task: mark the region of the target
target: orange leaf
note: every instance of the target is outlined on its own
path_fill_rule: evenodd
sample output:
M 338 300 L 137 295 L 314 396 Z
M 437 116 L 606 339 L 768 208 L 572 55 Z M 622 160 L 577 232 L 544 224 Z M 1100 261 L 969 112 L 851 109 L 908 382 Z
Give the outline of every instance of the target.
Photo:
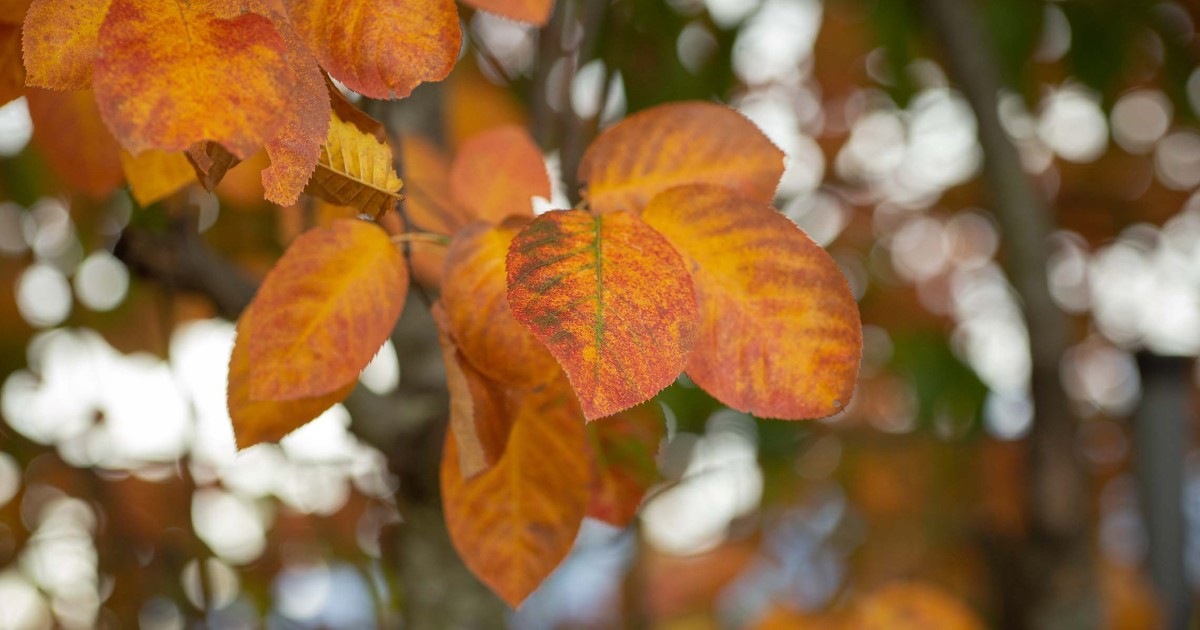
M 632 214 L 621 213 L 593 216 L 579 210 L 563 210 L 540 215 L 513 240 L 507 260 L 508 298 L 514 317 L 542 341 L 565 368 L 588 420 L 609 415 L 650 399 L 679 375 L 695 337 L 697 317 L 693 283 L 677 251 L 660 235 Z
M 509 247 L 514 237 L 526 222 L 516 218 L 494 228 L 486 223 L 474 223 L 456 236 L 447 253 L 442 296 L 451 330 L 464 356 L 483 374 L 504 384 L 522 388 L 534 387 L 545 383 L 561 372 L 559 365 L 538 339 L 514 318 L 508 304 L 505 265 Z
M 784 168 L 784 154 L 751 122 L 731 108 L 705 102 L 685 102 L 658 106 L 633 115 L 603 132 L 589 147 L 579 166 L 579 179 L 588 185 L 586 197 L 595 212 L 623 211 L 640 211 L 654 195 L 673 186 L 694 183 L 716 183 L 732 188 L 744 196 L 767 203 L 771 202 Z
M 517 127 L 501 127 L 476 136 L 461 147 L 454 161 L 450 174 L 451 191 L 458 204 L 470 211 L 475 219 L 497 223 L 510 215 L 532 216 L 532 196 L 550 198 L 551 185 L 541 151 L 524 129 Z
M 443 110 L 448 146 L 456 148 L 462 146 L 465 142 L 490 129 L 506 125 L 514 125 L 527 128 L 529 118 L 524 105 L 511 89 L 495 84 L 480 71 L 473 55 L 466 55 L 458 64 L 444 86 Z
M 395 206 L 402 183 L 395 173 L 391 148 L 368 133 L 361 130 L 353 124 L 339 119 L 331 113 L 327 140 L 320 147 L 320 155 L 316 170 L 308 188 L 311 193 L 338 205 L 352 206 L 365 214 L 380 216 Z
M 181 151 L 204 139 L 219 142 L 243 160 L 273 138 L 284 123 L 291 104 L 296 81 L 287 62 L 284 42 L 268 18 L 250 12 L 225 19 L 208 10 L 224 10 L 224 3 L 196 1 L 185 3 L 154 0 L 114 0 L 101 27 L 99 52 L 93 76 L 98 102 L 106 123 L 123 146 L 135 154 L 150 148 Z
M 382 99 L 407 97 L 420 82 L 441 80 L 449 74 L 459 53 L 461 38 L 457 9 L 452 0 L 412 0 L 402 3 L 373 0 L 342 0 L 336 3 L 325 0 L 286 0 L 284 4 L 295 28 L 326 70 L 350 89 L 369 97 Z
M 862 338 L 858 309 L 846 280 L 832 258 L 786 217 L 766 205 L 740 197 L 719 186 L 695 185 L 672 189 L 655 197 L 642 215 L 646 222 L 663 234 L 689 262 L 695 282 L 701 322 L 695 346 L 687 364 L 687 373 L 695 382 L 727 406 L 763 417 L 793 419 L 824 417 L 842 410 L 853 392 L 861 356 Z
M 196 181 L 196 174 L 187 157 L 183 153 L 154 150 L 145 151 L 135 157 L 123 149 L 120 153 L 120 162 L 131 190 L 132 195 L 139 205 L 146 207 L 176 192 L 186 186 Z
M 282 401 L 255 401 L 250 396 L 251 364 L 248 343 L 241 331 L 253 331 L 256 327 L 253 314 L 247 310 L 242 316 L 238 325 L 239 331 L 230 360 L 227 389 L 227 404 L 238 449 L 244 449 L 259 443 L 277 441 L 289 433 L 317 417 L 329 408 L 347 397 L 357 382 L 353 380 L 336 391 L 316 397 Z
M 872 592 L 857 604 L 852 626 L 864 630 L 983 630 L 984 626 L 970 608 L 938 587 L 917 582 L 900 582 L 887 585 Z
M 525 395 L 516 407 L 515 419 L 504 454 L 495 466 L 471 479 L 463 480 L 458 462 L 458 449 L 452 432 L 448 433 L 441 468 L 441 485 L 444 510 L 451 539 L 469 569 L 511 606 L 517 607 L 565 557 L 572 546 L 587 507 L 592 465 L 587 456 L 587 443 L 578 408 L 566 382 L 560 378 L 547 387 Z
M 325 395 L 354 381 L 387 339 L 402 310 L 408 287 L 407 269 L 399 251 L 382 229 L 368 222 L 344 218 L 325 228 L 316 228 L 297 237 L 266 277 L 246 312 L 252 314 L 251 327 L 242 326 L 251 360 L 250 396 L 252 400 L 288 400 Z
M 26 14 L 31 4 L 31 0 L 0 0 L 0 22 L 16 25 L 21 25 Z
M 498 461 L 507 442 L 512 420 L 508 407 L 505 387 L 481 375 L 463 356 L 450 333 L 447 314 L 439 301 L 431 310 L 438 328 L 450 399 L 450 427 L 458 446 L 461 475 L 465 478 L 470 478 L 486 470 Z
M 628 525 L 634 517 L 645 493 L 659 478 L 656 457 L 660 443 L 665 435 L 665 418 L 658 403 L 645 403 L 620 413 L 591 422 L 588 427 L 598 472 L 587 515 L 620 527 Z
M 30 116 L 34 124 L 34 143 L 43 154 L 58 176 L 72 188 L 82 191 L 92 198 L 101 199 L 112 193 L 124 180 L 119 157 L 120 148 L 101 120 L 91 91 L 53 92 L 30 87 L 26 92 Z
M 25 85 L 25 70 L 22 62 L 21 39 L 21 26 L 18 24 L 0 23 L 0 105 L 4 105 L 19 97 L 23 94 Z
M 34 0 L 24 19 L 23 40 L 24 60 L 28 75 L 28 85 L 63 90 L 91 89 L 93 69 L 97 52 L 97 41 L 100 28 L 109 8 L 110 0 L 74 0 L 70 3 L 59 0 Z
M 186 151 L 185 156 L 195 171 L 196 177 L 205 190 L 211 192 L 215 189 L 228 171 L 239 163 L 239 159 L 219 144 L 211 141 L 204 141 L 193 145 Z
M 547 22 L 554 5 L 554 0 L 463 0 L 464 3 L 500 16 L 519 21 L 531 23 L 536 26 L 544 26 Z
M 430 232 L 451 236 L 470 221 L 467 212 L 458 206 L 450 195 L 448 179 L 450 166 L 450 161 L 440 149 L 423 137 L 412 134 L 405 134 L 400 143 L 402 155 L 401 165 L 405 188 L 404 208 L 413 230 Z M 410 244 L 413 272 L 418 281 L 427 286 L 436 288 L 441 286 L 446 248 L 440 245 L 415 242 Z

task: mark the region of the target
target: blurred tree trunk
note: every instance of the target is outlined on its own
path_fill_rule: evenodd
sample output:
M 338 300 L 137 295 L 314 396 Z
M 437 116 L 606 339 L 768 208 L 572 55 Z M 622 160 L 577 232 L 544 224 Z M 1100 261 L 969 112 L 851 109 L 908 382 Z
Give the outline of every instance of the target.
M 999 122 L 998 99 L 1001 86 L 995 52 L 979 20 L 977 0 L 920 0 L 920 5 L 944 50 L 948 72 L 964 93 L 976 117 L 980 142 L 984 153 L 984 176 L 1001 229 L 1007 274 L 1020 299 L 1029 336 L 1032 362 L 1031 389 L 1036 413 L 1028 441 L 1030 469 L 1028 495 L 1031 522 L 1026 539 L 1004 546 L 1018 555 L 1004 564 L 1014 567 L 1017 574 L 997 581 L 1000 587 L 1013 592 L 1001 593 L 1008 615 L 1003 625 L 1014 628 L 1066 630 L 1098 628 L 1100 619 L 1092 557 L 1091 530 L 1087 474 L 1075 443 L 1077 423 L 1059 377 L 1060 360 L 1069 343 L 1067 318 L 1052 301 L 1047 279 L 1047 242 L 1053 223 L 1050 208 L 1022 167 L 1017 150 Z
M 1139 487 L 1139 496 L 1149 543 L 1149 572 L 1163 604 L 1167 628 L 1181 630 L 1187 627 L 1191 601 L 1186 575 L 1184 556 L 1186 524 L 1183 506 L 1185 457 L 1191 441 L 1192 390 L 1191 377 L 1194 360 L 1186 357 L 1166 357 L 1145 352 L 1138 355 L 1143 394 L 1135 416 L 1135 466 Z

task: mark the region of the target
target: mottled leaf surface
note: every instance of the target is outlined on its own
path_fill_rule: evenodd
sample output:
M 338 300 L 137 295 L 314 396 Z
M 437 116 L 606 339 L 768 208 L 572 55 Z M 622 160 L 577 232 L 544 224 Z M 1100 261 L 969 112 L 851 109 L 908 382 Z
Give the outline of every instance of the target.
M 635 216 L 621 212 L 595 216 L 579 210 L 560 210 L 541 215 L 520 232 L 513 241 L 507 258 L 508 300 L 515 318 L 543 342 L 566 370 L 588 420 L 613 414 L 649 399 L 679 376 L 694 341 L 697 317 L 693 284 L 681 257 L 664 238 Z
M 242 316 L 238 325 L 239 331 L 230 360 L 227 387 L 227 406 L 232 423 L 236 444 L 240 450 L 263 442 L 274 442 L 319 416 L 327 409 L 346 398 L 354 387 L 357 381 L 352 381 L 334 391 L 317 397 L 278 401 L 274 400 L 253 400 L 250 395 L 251 363 L 248 341 L 241 331 L 254 331 L 257 327 L 253 319 L 256 315 L 248 310 Z
M 659 478 L 656 458 L 660 444 L 666 433 L 665 418 L 661 408 L 656 402 L 647 402 L 612 416 L 598 419 L 588 424 L 588 430 L 595 457 L 597 475 L 587 515 L 623 528 L 632 521 L 646 492 Z
M 364 214 L 379 216 L 394 208 L 402 183 L 395 171 L 391 147 L 374 136 L 361 130 L 353 124 L 342 120 L 331 114 L 330 125 L 326 142 L 321 146 L 317 167 L 309 187 L 311 192 L 335 204 L 355 207 Z
M 448 75 L 458 56 L 462 38 L 456 6 L 452 0 L 410 0 L 403 2 L 372 0 L 286 0 L 284 4 L 293 25 L 325 69 L 350 89 L 369 97 L 382 99 L 407 97 L 420 82 L 441 80 Z
M 28 84 L 37 87 L 64 90 L 83 90 L 92 88 L 92 74 L 98 48 L 98 35 L 111 0 L 34 0 L 25 16 L 22 42 Z
M 251 360 L 251 400 L 286 400 L 315 397 L 333 392 L 354 381 L 387 339 L 403 307 L 408 287 L 407 268 L 399 251 L 382 228 L 365 221 L 344 218 L 325 228 L 316 228 L 298 236 L 265 278 L 248 310 L 253 327 L 242 326 Z
M 213 11 L 226 11 L 225 2 L 196 0 L 188 3 L 153 0 L 113 0 L 99 33 L 99 50 L 93 74 L 97 100 L 106 123 L 123 147 L 135 154 L 148 149 L 183 150 L 202 140 L 217 141 L 243 160 L 273 138 L 284 123 L 288 109 L 292 108 L 295 78 L 288 65 L 284 42 L 268 18 L 251 12 L 224 19 Z
M 54 170 L 55 174 L 72 188 L 78 190 L 95 199 L 105 198 L 119 186 L 124 178 L 119 156 L 120 148 L 101 120 L 91 91 L 56 92 L 30 88 L 25 92 L 30 115 L 34 125 L 33 142 Z
M 446 309 L 450 328 L 462 352 L 477 369 L 490 378 L 515 387 L 528 388 L 545 383 L 560 373 L 559 365 L 539 340 L 514 318 L 508 304 L 505 265 L 510 243 L 526 222 L 516 218 L 496 228 L 484 223 L 471 224 L 456 236 L 448 251 L 442 289 L 442 300 Z
M 587 508 L 592 469 L 583 422 L 569 386 L 562 378 L 548 386 L 525 396 L 515 407 L 515 419 L 503 456 L 493 467 L 471 479 L 463 479 L 458 461 L 458 449 L 452 432 L 448 433 L 441 468 L 442 501 L 452 542 L 469 569 L 511 606 L 516 607 L 545 579 L 570 551 Z
M 507 126 L 485 132 L 467 141 L 457 152 L 450 174 L 450 186 L 455 199 L 461 207 L 466 208 L 475 219 L 496 223 L 509 216 L 532 216 L 532 197 L 550 198 L 551 184 L 541 152 L 524 128 Z
M 579 166 L 579 179 L 587 184 L 586 196 L 593 210 L 599 212 L 622 210 L 633 212 L 641 210 L 655 194 L 674 186 L 692 183 L 717 183 L 735 190 L 744 196 L 767 203 L 771 202 L 784 169 L 784 155 L 754 124 L 732 108 L 705 102 L 683 102 L 657 106 L 632 115 L 602 133 L 587 150 Z
M 842 411 L 853 392 L 861 357 L 862 337 L 858 308 L 846 280 L 833 259 L 786 217 L 763 203 L 740 197 L 724 187 L 696 185 L 673 189 L 657 196 L 643 213 L 643 219 L 664 235 L 688 261 L 695 281 L 701 321 L 696 344 L 688 360 L 687 373 L 701 387 L 728 406 L 763 417 L 789 419 L 818 418 Z

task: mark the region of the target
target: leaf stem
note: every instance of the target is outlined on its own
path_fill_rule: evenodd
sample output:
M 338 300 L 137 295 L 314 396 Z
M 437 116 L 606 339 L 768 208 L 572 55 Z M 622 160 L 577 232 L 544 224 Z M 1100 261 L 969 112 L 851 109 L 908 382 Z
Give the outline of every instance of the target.
M 440 234 L 425 232 L 407 232 L 402 234 L 391 235 L 390 238 L 393 243 L 398 244 L 417 241 L 430 242 L 446 246 L 450 245 L 451 239 L 447 236 Z

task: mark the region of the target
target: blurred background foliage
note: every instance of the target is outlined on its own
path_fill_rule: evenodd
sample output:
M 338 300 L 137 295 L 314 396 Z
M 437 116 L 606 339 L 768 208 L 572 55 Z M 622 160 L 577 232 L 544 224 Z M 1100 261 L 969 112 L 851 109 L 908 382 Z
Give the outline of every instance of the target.
M 724 408 L 683 378 L 661 395 L 670 426 L 658 459 L 662 478 L 627 531 L 587 521 L 570 558 L 518 612 L 507 611 L 467 575 L 449 547 L 437 509 L 436 459 L 447 413 L 436 338 L 421 299 L 416 299 L 350 399 L 286 439 L 235 454 L 223 398 L 234 319 L 245 295 L 292 238 L 330 213 L 307 202 L 281 209 L 261 203 L 261 156 L 235 168 L 213 195 L 194 186 L 144 208 L 124 188 L 94 198 L 64 155 L 77 150 L 32 117 L 25 97 L 0 109 L 0 479 L 0 628 L 182 627 L 857 628 L 1047 627 L 1026 615 L 1044 596 L 1006 570 L 1032 535 L 1030 446 L 1034 417 L 1028 300 L 1014 289 L 995 203 L 982 182 L 989 149 L 978 142 L 978 115 L 958 87 L 930 18 L 938 3 L 906 0 L 561 0 L 543 32 L 464 8 L 465 55 L 450 78 L 397 103 L 358 103 L 401 133 L 426 136 L 448 153 L 479 130 L 514 122 L 532 128 L 560 182 L 545 208 L 573 202 L 575 165 L 596 131 L 645 106 L 688 98 L 728 102 L 758 124 L 789 156 L 776 205 L 836 257 L 861 304 L 865 344 L 860 383 L 844 414 L 803 424 L 757 420 Z M 1088 483 L 1060 490 L 1087 507 L 1075 541 L 1086 549 L 1086 592 L 1096 615 L 1073 626 L 1130 629 L 1196 627 L 1192 604 L 1200 584 L 1200 455 L 1195 438 L 1195 357 L 1200 351 L 1200 44 L 1200 7 L 1182 0 L 961 0 L 973 9 L 1000 82 L 999 119 L 1027 175 L 1052 212 L 1045 277 L 1054 306 L 1067 316 L 1069 342 L 1054 375 L 1069 399 L 1073 446 L 1057 455 L 1078 464 Z

